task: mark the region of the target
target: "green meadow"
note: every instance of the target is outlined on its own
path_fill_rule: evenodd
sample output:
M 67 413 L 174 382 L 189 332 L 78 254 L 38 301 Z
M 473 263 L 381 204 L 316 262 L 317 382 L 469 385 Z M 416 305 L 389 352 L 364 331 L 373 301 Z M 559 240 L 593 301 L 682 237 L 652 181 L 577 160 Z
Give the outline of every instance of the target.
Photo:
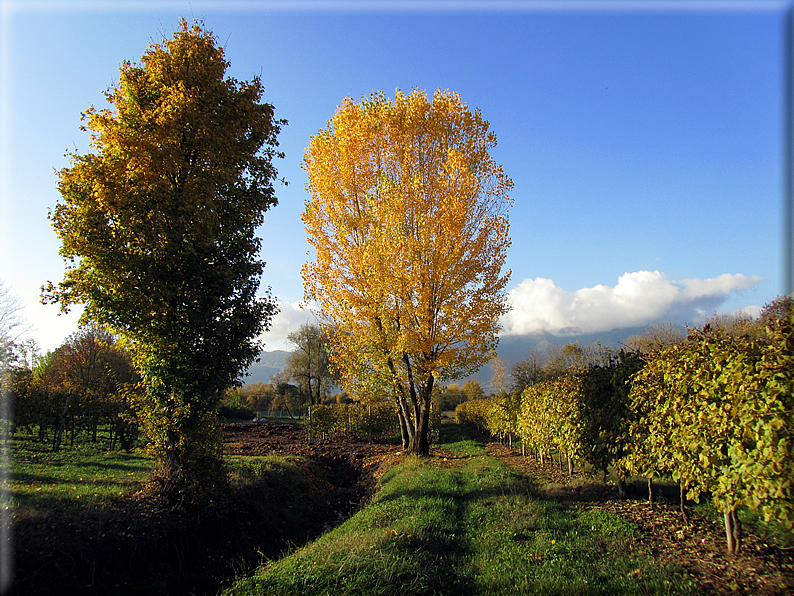
M 462 437 L 460 427 L 445 424 L 440 449 L 444 457 L 403 459 L 382 476 L 378 493 L 368 505 L 338 527 L 283 558 L 266 562 L 252 575 L 239 579 L 224 595 L 266 594 L 271 595 L 304 594 L 375 595 L 419 594 L 452 595 L 548 594 L 695 594 L 696 589 L 677 568 L 657 568 L 648 553 L 638 552 L 633 525 L 608 512 L 568 506 L 539 496 L 531 481 L 485 453 L 484 444 Z

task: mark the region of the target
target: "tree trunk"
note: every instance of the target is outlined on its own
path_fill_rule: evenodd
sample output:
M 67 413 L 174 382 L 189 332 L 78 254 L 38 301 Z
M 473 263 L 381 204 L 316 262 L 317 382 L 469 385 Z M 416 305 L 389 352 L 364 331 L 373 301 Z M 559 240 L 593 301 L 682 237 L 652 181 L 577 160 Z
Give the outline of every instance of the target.
M 392 381 L 397 403 L 398 420 L 400 425 L 402 447 L 404 451 L 408 450 L 414 439 L 415 431 L 415 427 L 411 417 L 405 394 L 405 389 L 401 381 L 397 372 L 396 367 L 391 357 L 387 358 L 387 365 L 392 375 Z
M 182 454 L 179 448 L 179 432 L 172 430 L 167 430 L 166 433 L 164 455 L 162 462 L 163 466 L 160 475 L 160 480 L 162 484 L 162 491 L 163 495 L 170 499 L 177 494 L 182 472 Z
M 66 419 L 67 412 L 69 407 L 72 394 L 70 390 L 70 392 L 68 392 L 66 401 L 60 417 L 59 427 L 56 433 L 54 438 L 53 449 L 54 452 L 59 452 L 62 440 Z
M 116 442 L 118 422 L 110 425 L 109 447 L 109 451 L 112 452 L 114 448 Z
M 429 456 L 429 419 L 431 404 L 432 391 L 434 379 L 431 375 L 417 400 L 418 404 L 418 422 L 412 443 L 409 446 L 408 451 L 413 454 L 421 456 Z
M 619 499 L 627 499 L 627 488 L 625 479 L 621 473 L 618 473 L 617 483 L 618 495 Z
M 410 444 L 412 443 L 415 431 L 405 399 L 401 395 L 397 399 L 398 409 L 397 407 L 398 418 L 400 426 L 402 446 L 403 450 L 408 450 Z
M 573 458 L 569 455 L 567 459 L 568 463 L 568 472 L 570 476 L 572 476 L 574 472 L 574 465 Z
M 654 509 L 654 502 L 653 481 L 653 477 L 649 476 L 647 480 L 648 490 L 648 495 L 649 505 L 651 509 Z
M 679 483 L 680 495 L 680 508 L 683 519 L 685 524 L 689 525 L 689 520 L 685 505 L 685 490 L 683 485 Z
M 725 526 L 727 543 L 727 547 L 728 553 L 734 555 L 739 554 L 742 542 L 741 527 L 736 510 L 735 508 L 724 513 Z

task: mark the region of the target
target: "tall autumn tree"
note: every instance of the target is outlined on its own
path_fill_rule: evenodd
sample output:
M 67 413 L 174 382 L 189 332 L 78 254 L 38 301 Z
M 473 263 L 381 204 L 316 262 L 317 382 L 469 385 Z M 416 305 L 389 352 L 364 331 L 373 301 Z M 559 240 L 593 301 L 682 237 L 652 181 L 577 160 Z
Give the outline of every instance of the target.
M 274 119 L 274 106 L 262 102 L 263 87 L 258 77 L 243 83 L 224 75 L 229 65 L 213 34 L 198 23 L 190 25 L 183 19 L 174 35 L 148 47 L 139 64 L 123 62 L 118 82 L 105 93 L 111 109 L 90 108 L 83 114 L 84 130 L 91 132 L 91 153 L 70 153 L 70 166 L 59 171 L 61 201 L 50 214 L 67 267 L 63 281 L 43 287 L 43 301 L 60 303 L 62 311 L 79 302 L 86 305 L 84 317 L 109 328 L 125 339 L 146 384 L 141 416 L 157 462 L 156 476 L 164 496 L 180 498 L 195 496 L 223 481 L 216 409 L 221 395 L 262 350 L 257 338 L 267 327 L 277 307 L 270 296 L 256 297 L 264 264 L 258 257 L 261 241 L 254 235 L 267 209 L 277 204 L 274 189 L 277 136 L 284 121 Z
M 510 242 L 508 216 L 512 183 L 489 153 L 497 140 L 479 111 L 470 111 L 457 93 L 438 90 L 431 99 L 420 89 L 408 94 L 397 91 L 393 101 L 378 92 L 358 102 L 347 97 L 324 129 L 313 136 L 303 159 L 311 195 L 302 218 L 316 258 L 302 269 L 307 298 L 315 300 L 330 330 L 332 364 L 343 387 L 350 384 L 360 393 L 362 384 L 378 389 L 390 385 L 398 408 L 404 447 L 411 453 L 428 454 L 428 427 L 432 392 L 435 381 L 466 377 L 493 358 L 500 316 L 508 310 L 504 289 L 510 274 L 502 271 Z

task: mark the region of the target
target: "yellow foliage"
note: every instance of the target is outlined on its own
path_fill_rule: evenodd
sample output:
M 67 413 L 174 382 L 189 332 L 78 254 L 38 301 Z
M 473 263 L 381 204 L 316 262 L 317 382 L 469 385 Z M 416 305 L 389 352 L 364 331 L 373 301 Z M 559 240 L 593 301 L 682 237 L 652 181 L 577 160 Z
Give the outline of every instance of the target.
M 579 406 L 581 386 L 581 377 L 574 375 L 567 375 L 533 385 L 525 389 L 522 395 L 520 411 L 518 415 L 517 426 L 519 434 L 526 444 L 544 452 L 559 449 L 570 456 L 577 455 L 581 450 L 578 431 L 582 423 Z
M 434 380 L 462 377 L 492 359 L 499 319 L 508 309 L 504 289 L 510 274 L 502 271 L 510 241 L 507 213 L 512 183 L 488 152 L 497 142 L 479 111 L 471 112 L 456 93 L 438 90 L 431 98 L 418 89 L 409 94 L 397 91 L 393 102 L 378 92 L 359 102 L 346 98 L 326 127 L 313 136 L 303 159 L 311 198 L 302 217 L 315 258 L 302 268 L 307 297 L 319 305 L 331 338 L 332 364 L 343 386 L 353 395 L 390 388 L 415 424 L 429 405 Z
M 490 411 L 494 402 L 490 399 L 477 399 L 463 402 L 457 406 L 455 413 L 457 423 L 471 425 L 482 431 L 488 430 L 488 419 Z

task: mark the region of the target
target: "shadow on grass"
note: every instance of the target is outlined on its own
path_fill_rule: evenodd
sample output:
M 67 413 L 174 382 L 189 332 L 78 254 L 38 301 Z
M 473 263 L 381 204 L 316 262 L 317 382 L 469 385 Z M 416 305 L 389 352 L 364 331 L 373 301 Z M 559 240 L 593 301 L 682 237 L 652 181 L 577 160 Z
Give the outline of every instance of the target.
M 437 446 L 441 448 L 445 448 L 447 444 L 456 443 L 464 441 L 473 441 L 481 443 L 483 446 L 488 438 L 485 434 L 471 427 L 446 420 L 441 424 Z
M 53 484 L 68 487 L 55 494 L 36 493 L 31 507 L 21 500 L 15 508 L 13 526 L 15 557 L 15 581 L 11 593 L 20 595 L 59 594 L 214 594 L 239 573 L 252 570 L 264 556 L 277 556 L 292 545 L 301 544 L 320 533 L 329 516 L 323 482 L 313 469 L 286 461 L 274 464 L 274 469 L 257 470 L 234 482 L 229 494 L 210 510 L 194 513 L 161 508 L 153 500 L 131 496 L 114 497 L 102 504 L 90 501 L 90 486 L 77 487 L 87 491 L 80 499 L 68 488 L 71 481 L 42 474 L 38 479 L 51 479 Z

